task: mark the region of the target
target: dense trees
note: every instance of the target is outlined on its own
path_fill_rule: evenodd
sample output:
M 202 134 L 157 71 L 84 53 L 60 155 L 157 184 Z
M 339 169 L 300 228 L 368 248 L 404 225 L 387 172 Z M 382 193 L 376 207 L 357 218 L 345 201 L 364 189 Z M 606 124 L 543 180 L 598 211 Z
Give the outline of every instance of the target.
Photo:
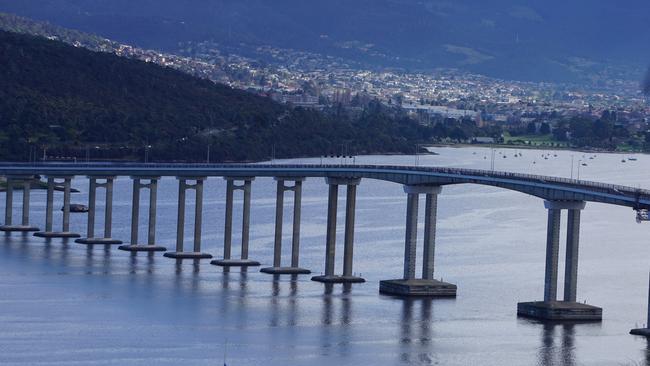
M 34 151 L 46 149 L 50 155 L 102 158 L 138 159 L 143 157 L 145 147 L 152 160 L 204 160 L 210 145 L 211 161 L 255 160 L 268 158 L 275 144 L 276 156 L 283 157 L 324 154 L 338 151 L 345 142 L 357 153 L 386 152 L 411 152 L 414 144 L 432 136 L 432 130 L 374 102 L 368 104 L 360 116 L 351 116 L 342 111 L 327 113 L 283 106 L 268 99 L 203 80 L 169 69 L 104 53 L 95 53 L 58 42 L 0 31 L 0 159 L 26 160 Z

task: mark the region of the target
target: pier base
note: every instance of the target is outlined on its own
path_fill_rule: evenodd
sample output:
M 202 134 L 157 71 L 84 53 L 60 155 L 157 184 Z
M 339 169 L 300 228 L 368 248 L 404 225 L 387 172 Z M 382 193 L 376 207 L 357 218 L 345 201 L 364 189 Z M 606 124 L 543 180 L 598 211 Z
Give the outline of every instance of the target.
M 207 253 L 195 252 L 168 252 L 164 254 L 164 256 L 165 257 L 176 259 L 211 259 L 212 255 Z
M 0 231 L 7 232 L 37 232 L 41 230 L 38 227 L 26 225 L 27 226 L 21 225 L 2 225 L 4 226 L 0 226 Z
M 637 329 L 632 329 L 629 334 L 641 336 L 650 337 L 650 328 L 641 328 Z
M 517 314 L 520 316 L 542 320 L 559 321 L 602 321 L 602 308 L 590 305 L 575 302 L 555 301 L 546 302 L 540 301 L 538 302 L 523 302 L 517 304 Z
M 123 241 L 110 238 L 81 238 L 74 241 L 77 243 L 87 245 L 119 245 L 123 244 Z
M 436 280 L 414 279 L 407 280 L 401 279 L 389 280 L 380 281 L 380 293 L 395 296 L 410 296 L 433 297 L 455 297 L 457 293 L 457 287 L 456 285 Z
M 359 277 L 351 276 L 326 275 L 320 276 L 315 276 L 310 279 L 313 281 L 329 284 L 350 283 L 364 283 L 365 279 Z
M 260 272 L 268 274 L 279 275 L 288 275 L 307 274 L 311 274 L 311 271 L 307 269 L 296 267 L 268 267 L 260 269 Z
M 244 259 L 222 259 L 218 260 L 214 260 L 210 262 L 213 265 L 224 267 L 242 267 L 261 266 L 260 262 L 252 260 Z
M 39 232 L 41 231 L 35 233 L 32 235 L 36 237 L 47 238 L 80 238 L 81 236 L 80 234 L 71 232 Z
M 117 248 L 120 250 L 132 252 L 163 252 L 167 250 L 167 248 L 162 246 L 145 244 L 140 244 L 136 245 L 122 245 Z

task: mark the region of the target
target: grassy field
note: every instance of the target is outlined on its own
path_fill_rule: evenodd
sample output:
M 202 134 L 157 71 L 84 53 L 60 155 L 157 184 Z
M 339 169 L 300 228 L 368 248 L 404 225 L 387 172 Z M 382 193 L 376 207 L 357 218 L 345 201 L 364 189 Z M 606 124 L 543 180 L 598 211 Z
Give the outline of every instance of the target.
M 504 144 L 511 145 L 519 145 L 539 147 L 554 147 L 563 148 L 568 146 L 566 142 L 558 141 L 553 140 L 553 136 L 551 134 L 545 135 L 531 135 L 511 136 L 507 133 L 504 133 Z

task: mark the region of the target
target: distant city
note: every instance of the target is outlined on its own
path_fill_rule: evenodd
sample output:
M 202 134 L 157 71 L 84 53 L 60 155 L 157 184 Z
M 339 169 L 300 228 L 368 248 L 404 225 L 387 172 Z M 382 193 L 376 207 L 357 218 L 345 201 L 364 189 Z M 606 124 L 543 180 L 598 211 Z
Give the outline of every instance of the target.
M 386 69 L 381 70 L 354 61 L 302 51 L 275 48 L 270 46 L 255 47 L 242 44 L 236 49 L 209 41 L 180 44 L 179 55 L 141 48 L 83 33 L 10 15 L 0 16 L 0 29 L 16 30 L 70 43 L 76 46 L 158 64 L 240 89 L 271 97 L 277 101 L 303 107 L 320 108 L 337 104 L 352 108 L 357 103 L 376 98 L 387 105 L 401 106 L 426 120 L 430 113 L 451 118 L 468 117 L 479 118 L 484 123 L 520 124 L 532 121 L 550 122 L 554 119 L 588 114 L 598 118 L 604 111 L 615 110 L 620 120 L 639 126 L 649 123 L 650 107 L 641 90 L 640 81 L 625 79 L 618 70 L 592 75 L 590 83 L 576 84 L 541 83 L 502 80 L 453 69 L 438 69 L 422 72 Z

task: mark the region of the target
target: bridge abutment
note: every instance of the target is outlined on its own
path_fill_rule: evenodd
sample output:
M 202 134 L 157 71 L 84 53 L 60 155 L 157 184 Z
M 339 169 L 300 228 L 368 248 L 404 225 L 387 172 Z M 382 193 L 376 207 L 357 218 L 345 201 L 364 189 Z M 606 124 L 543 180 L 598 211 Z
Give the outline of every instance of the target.
M 300 230 L 301 216 L 302 184 L 305 178 L 299 177 L 276 177 L 277 184 L 276 199 L 276 207 L 275 230 L 273 267 L 261 268 L 261 272 L 274 275 L 287 274 L 293 275 L 302 274 L 311 274 L 310 270 L 299 267 Z M 284 200 L 284 193 L 287 191 L 293 191 L 294 195 L 293 206 L 292 242 L 291 255 L 291 263 L 289 267 L 283 267 L 281 264 L 282 260 L 282 248 Z M 285 181 L 292 181 L 294 186 L 286 186 Z
M 440 186 L 404 186 L 404 190 L 407 195 L 406 227 L 404 261 L 404 274 L 402 279 L 380 281 L 380 293 L 397 296 L 455 297 L 457 292 L 457 285 L 443 282 L 434 279 L 435 242 L 435 237 L 437 214 L 437 197 L 441 190 Z M 422 270 L 422 278 L 416 278 L 416 269 L 418 222 L 419 199 L 420 193 L 426 196 L 423 261 Z
M 517 308 L 518 315 L 542 320 L 551 320 L 598 321 L 602 320 L 602 309 L 598 307 L 576 302 L 577 294 L 578 254 L 579 245 L 580 213 L 585 206 L 585 201 L 544 201 L 548 212 L 547 240 L 544 297 L 544 301 L 518 303 Z M 563 300 L 559 301 L 557 297 L 559 238 L 562 210 L 568 210 L 568 216 Z
M 120 245 L 124 242 L 112 238 L 112 214 L 113 192 L 113 185 L 115 178 L 114 176 L 89 176 L 89 206 L 87 228 L 87 236 L 84 238 L 76 239 L 75 242 L 87 245 Z M 96 194 L 97 188 L 105 188 L 105 207 L 104 230 L 104 237 L 95 237 Z M 97 183 L 97 180 L 105 180 L 105 183 Z
M 117 249 L 133 252 L 159 252 L 166 251 L 165 246 L 156 245 L 156 241 L 155 237 L 156 231 L 157 201 L 157 188 L 160 177 L 140 176 L 132 176 L 133 183 L 132 206 L 131 235 L 130 245 L 122 245 Z M 147 239 L 147 244 L 139 244 L 139 225 L 140 203 L 140 194 L 142 189 L 149 189 L 149 203 Z M 142 180 L 148 180 L 150 183 L 142 183 Z
M 325 179 L 329 187 L 328 204 L 328 212 L 326 242 L 325 275 L 311 277 L 313 281 L 325 283 L 360 283 L 365 282 L 365 279 L 353 275 L 353 257 L 354 235 L 355 216 L 356 206 L 356 186 L 360 185 L 361 178 L 333 178 L 329 177 Z M 344 245 L 344 268 L 343 275 L 335 275 L 335 258 L 338 194 L 340 185 L 346 185 L 346 215 Z
M 238 267 L 259 266 L 260 262 L 249 259 L 249 243 L 250 221 L 251 195 L 251 188 L 254 177 L 238 178 L 228 177 L 224 178 L 227 182 L 225 219 L 224 236 L 224 259 L 214 260 L 210 264 L 226 267 Z M 232 232 L 233 212 L 234 190 L 243 190 L 242 237 L 240 259 L 231 259 L 232 247 Z M 239 186 L 234 183 L 239 180 L 244 182 Z
M 34 233 L 34 236 L 45 238 L 79 238 L 81 234 L 70 232 L 70 210 L 71 188 L 72 176 L 48 176 L 47 181 L 46 215 L 46 222 L 45 231 L 41 231 Z M 58 232 L 53 231 L 54 191 L 56 183 L 55 179 L 63 179 L 64 192 L 62 222 L 62 230 Z
M 179 184 L 178 203 L 177 232 L 176 247 L 175 252 L 168 252 L 163 255 L 166 257 L 176 259 L 209 259 L 213 257 L 210 254 L 201 252 L 201 240 L 203 201 L 203 187 L 206 177 L 178 177 Z M 193 243 L 193 252 L 188 252 L 184 251 L 185 208 L 186 206 L 186 191 L 189 189 L 195 189 L 195 215 Z M 193 180 L 196 184 L 188 184 L 186 180 Z

